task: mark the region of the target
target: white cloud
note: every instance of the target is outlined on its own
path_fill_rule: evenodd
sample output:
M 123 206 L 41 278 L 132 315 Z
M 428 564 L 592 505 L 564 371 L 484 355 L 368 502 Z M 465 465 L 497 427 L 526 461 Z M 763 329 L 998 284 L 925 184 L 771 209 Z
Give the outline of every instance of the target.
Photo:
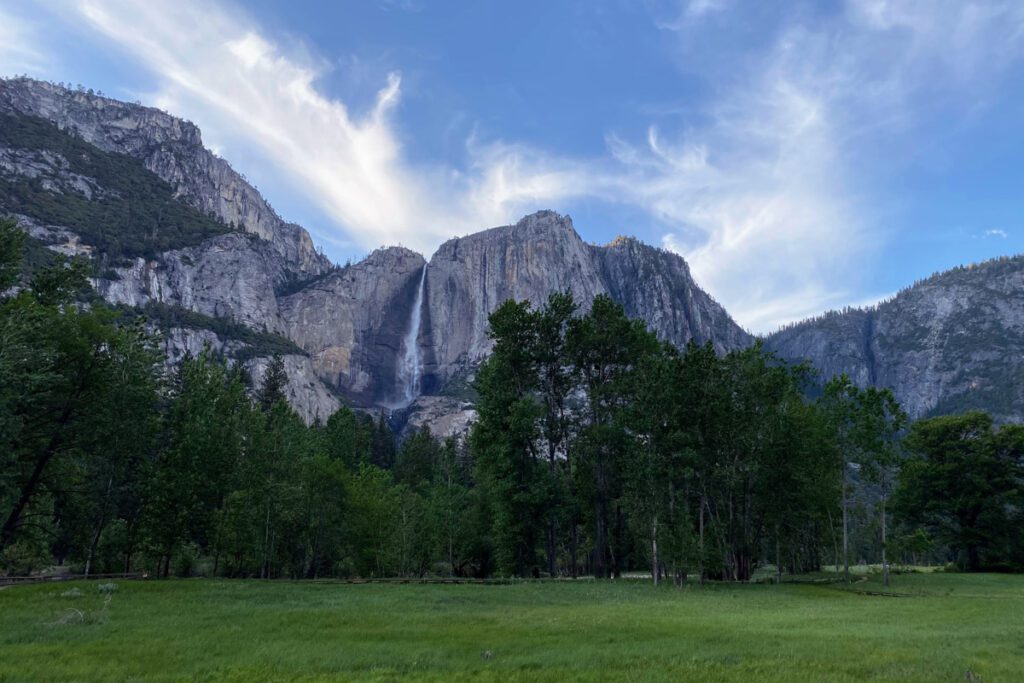
M 479 148 L 489 161 L 470 176 L 451 168 L 414 166 L 406 160 L 393 118 L 401 99 L 401 75 L 392 72 L 381 85 L 371 110 L 357 115 L 342 101 L 325 96 L 316 85 L 326 65 L 287 53 L 238 8 L 183 0 L 139 3 L 131 0 L 82 0 L 76 7 L 88 24 L 128 51 L 160 78 L 159 93 L 151 99 L 170 111 L 201 123 L 207 137 L 217 138 L 218 147 L 244 146 L 257 148 L 340 227 L 344 235 L 319 230 L 315 237 L 336 244 L 346 244 L 350 237 L 366 248 L 400 243 L 429 253 L 442 239 L 508 219 L 538 199 L 559 195 L 550 185 L 555 178 L 547 172 L 524 178 L 517 172 L 517 153 L 497 147 Z
M 867 147 L 886 157 L 883 141 L 902 138 L 937 98 L 972 100 L 1024 51 L 1024 5 L 1017 2 L 974 3 L 852 0 L 841 18 L 808 26 L 800 17 L 784 23 L 771 51 L 758 54 L 724 96 L 710 104 L 711 124 L 690 132 L 671 150 L 652 135 L 645 149 L 618 146 L 617 158 L 641 176 L 635 200 L 668 223 L 685 229 L 666 232 L 662 245 L 687 257 L 697 278 L 745 325 L 760 332 L 864 295 L 863 264 L 871 262 L 871 251 L 884 246 L 885 233 L 877 228 L 869 204 L 858 197 L 858 163 Z M 959 109 L 970 114 L 970 102 Z
M 766 51 L 717 58 L 731 41 L 725 33 L 695 65 L 728 64 L 708 77 L 709 97 L 681 131 L 651 129 L 642 142 L 608 134 L 605 154 L 588 159 L 562 157 L 515 142 L 468 139 L 466 167 L 413 164 L 403 149 L 399 124 L 403 80 L 396 71 L 380 83 L 373 105 L 362 113 L 323 93 L 317 83 L 328 67 L 303 51 L 291 52 L 236 6 L 187 0 L 78 0 L 76 7 L 86 23 L 158 75 L 160 106 L 200 123 L 206 135 L 227 151 L 242 146 L 258 149 L 336 223 L 341 233 L 320 231 L 316 238 L 341 245 L 351 238 L 367 248 L 399 242 L 429 253 L 442 239 L 508 221 L 528 209 L 558 207 L 572 197 L 596 198 L 646 211 L 664 246 L 687 256 L 696 277 L 744 325 L 758 332 L 864 295 L 860 265 L 883 241 L 867 203 L 859 195 L 857 162 L 865 149 L 912 126 L 925 98 L 978 101 L 1003 68 L 1019 59 L 1024 48 L 1024 4 L 1008 0 L 979 3 L 944 0 L 849 0 L 839 15 L 809 18 L 798 12 L 767 30 L 778 31 Z M 673 6 L 687 28 L 709 15 L 750 11 L 748 7 L 719 0 L 691 0 Z M 694 30 L 678 33 L 693 58 Z M 714 30 L 728 31 L 733 22 L 721 21 Z
M 51 61 L 38 49 L 41 42 L 33 24 L 25 20 L 8 9 L 0 8 L 0 74 L 38 73 L 46 71 Z
M 1008 239 L 1008 234 L 1006 230 L 1000 229 L 990 229 L 985 231 L 985 236 L 992 237 L 997 237 L 1003 239 Z

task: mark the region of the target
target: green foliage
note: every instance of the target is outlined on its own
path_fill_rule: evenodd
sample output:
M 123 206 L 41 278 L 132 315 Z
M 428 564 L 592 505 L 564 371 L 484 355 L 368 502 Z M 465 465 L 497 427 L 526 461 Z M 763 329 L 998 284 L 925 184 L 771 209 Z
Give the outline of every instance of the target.
M 27 116 L 7 114 L 0 116 L 0 146 L 59 154 L 67 162 L 66 171 L 94 179 L 102 189 L 91 198 L 74 191 L 59 193 L 47 189 L 45 177 L 30 178 L 24 177 L 0 179 L 0 205 L 8 211 L 29 216 L 45 224 L 64 226 L 79 234 L 85 242 L 111 257 L 136 257 L 154 258 L 160 252 L 196 244 L 210 237 L 230 231 L 227 226 L 178 200 L 172 187 L 146 168 L 141 161 L 125 155 L 103 151 L 43 119 Z
M 283 360 L 280 354 L 275 353 L 272 357 L 265 372 L 256 396 L 256 401 L 261 410 L 268 413 L 277 403 L 287 401 L 284 391 L 288 382 Z
M 807 368 L 782 366 L 758 347 L 719 358 L 710 347 L 689 346 L 683 354 L 663 344 L 607 297 L 597 297 L 586 315 L 574 317 L 575 305 L 569 295 L 556 294 L 539 310 L 524 302 L 506 302 L 490 318 L 495 351 L 477 374 L 478 418 L 470 440 L 476 459 L 476 481 L 487 497 L 492 516 L 491 535 L 499 571 L 527 576 L 538 564 L 539 547 L 547 549 L 550 572 L 578 573 L 578 560 L 595 576 L 617 575 L 647 565 L 656 581 L 664 574 L 679 582 L 691 571 L 707 577 L 747 579 L 770 552 L 778 562 L 783 549 L 789 569 L 820 566 L 830 511 L 838 496 L 838 471 L 826 421 L 818 408 L 803 399 Z
M 1006 425 L 998 429 L 994 428 L 990 417 L 985 413 L 973 412 L 958 416 L 948 416 L 919 421 L 913 425 L 905 441 L 909 456 L 901 472 L 894 503 L 906 523 L 922 526 L 956 553 L 961 566 L 971 571 L 986 569 L 1017 570 L 1024 566 L 1024 547 L 1020 535 L 1024 497 L 1020 482 L 1024 476 L 1024 426 Z
M 287 379 L 281 356 L 276 354 L 253 397 L 238 366 L 207 352 L 182 361 L 170 381 L 163 380 L 145 326 L 199 326 L 256 347 L 274 338 L 227 321 L 155 305 L 147 321 L 89 299 L 85 265 L 56 257 L 51 265 L 35 268 L 23 289 L 0 300 L 0 570 L 26 572 L 51 564 L 67 564 L 86 573 L 143 569 L 155 575 L 312 578 L 330 576 L 621 576 L 641 569 L 680 585 L 690 577 L 747 581 L 772 570 L 776 577 L 821 569 L 827 555 L 839 558 L 835 513 L 842 513 L 844 536 L 858 528 L 857 553 L 886 556 L 938 558 L 959 552 L 968 568 L 1013 569 L 1024 564 L 1019 536 L 1024 427 L 995 428 L 985 414 L 918 422 L 902 447 L 905 416 L 889 391 L 856 388 L 845 376 L 830 382 L 816 401 L 807 400 L 808 368 L 782 364 L 758 345 L 719 357 L 710 345 L 676 349 L 659 341 L 606 296 L 581 315 L 570 294 L 556 293 L 542 306 L 506 301 L 490 318 L 494 352 L 477 372 L 478 418 L 467 441 L 438 441 L 424 428 L 396 442 L 387 417 L 341 409 L 324 424 L 306 425 L 283 398 Z M 8 284 L 21 277 L 23 246 L 12 225 L 0 224 L 0 271 Z M 888 534 L 887 503 L 900 467 L 897 533 Z
M 0 552 L 7 554 L 14 545 L 46 540 L 57 558 L 62 560 L 70 546 L 86 547 L 86 562 L 95 548 L 95 540 L 110 519 L 114 493 L 130 496 L 133 466 L 148 453 L 156 402 L 156 358 L 140 325 L 116 326 L 116 314 L 98 303 L 87 308 L 74 305 L 73 299 L 85 282 L 81 266 L 59 262 L 54 267 L 36 272 L 27 290 L 0 300 L 0 479 Z M 46 517 L 46 509 L 69 515 L 65 524 L 50 526 L 35 521 Z
M 0 223 L 0 293 L 17 284 L 21 270 L 22 256 L 26 237 L 25 233 L 18 228 L 13 220 L 2 219 Z

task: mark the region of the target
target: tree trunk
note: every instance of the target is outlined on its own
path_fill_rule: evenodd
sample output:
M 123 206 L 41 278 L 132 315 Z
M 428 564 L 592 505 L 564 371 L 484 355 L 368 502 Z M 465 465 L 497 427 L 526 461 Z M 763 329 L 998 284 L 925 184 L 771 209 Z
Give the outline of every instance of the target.
M 886 549 L 887 539 L 886 510 L 886 500 L 883 496 L 881 503 L 881 525 L 882 547 L 883 584 L 887 588 L 890 584 L 890 576 L 889 567 L 887 559 L 887 547 Z
M 698 561 L 700 576 L 699 580 L 702 586 L 705 581 L 705 569 L 704 565 L 705 557 L 705 540 L 704 536 L 705 528 L 705 501 L 703 493 L 700 500 L 699 518 L 699 554 Z
M 76 389 L 67 399 L 61 414 L 56 423 L 56 431 L 52 434 L 47 446 L 37 458 L 29 479 L 22 488 L 19 498 L 0 531 L 0 551 L 3 551 L 12 539 L 22 514 L 27 506 L 40 482 L 46 466 L 63 443 L 64 429 L 74 413 L 74 402 L 83 391 L 96 360 L 94 355 L 91 361 L 88 370 L 81 375 Z
M 653 583 L 656 587 L 659 583 L 660 572 L 658 552 L 657 535 L 657 531 L 658 523 L 657 514 L 654 514 L 652 520 L 651 532 L 652 554 L 652 571 Z
M 571 520 L 570 551 L 570 570 L 572 578 L 578 578 L 579 574 L 578 563 L 578 525 L 574 514 Z
M 776 583 L 781 585 L 782 573 L 781 551 L 778 525 L 776 525 L 776 564 L 777 568 L 776 575 Z
M 606 513 L 604 495 L 605 484 L 604 467 L 599 455 L 599 460 L 596 466 L 597 490 L 595 498 L 595 531 L 594 574 L 596 578 L 608 578 L 608 573 L 606 558 L 607 552 L 606 521 L 605 517 Z
M 555 527 L 554 513 L 550 512 L 546 533 L 546 537 L 548 568 L 549 577 L 554 577 L 557 571 L 556 562 Z
M 89 547 L 84 570 L 85 579 L 89 576 L 99 539 L 105 526 L 107 513 L 107 504 L 112 486 L 113 477 L 110 475 L 104 496 L 99 519 Z
M 265 526 L 264 556 L 261 568 L 260 579 L 268 578 L 270 533 L 270 505 L 268 504 L 266 509 Z
M 849 556 L 848 519 L 848 487 L 847 474 L 848 466 L 844 458 L 843 465 L 842 488 L 842 554 L 844 570 L 844 577 L 846 582 L 850 583 Z

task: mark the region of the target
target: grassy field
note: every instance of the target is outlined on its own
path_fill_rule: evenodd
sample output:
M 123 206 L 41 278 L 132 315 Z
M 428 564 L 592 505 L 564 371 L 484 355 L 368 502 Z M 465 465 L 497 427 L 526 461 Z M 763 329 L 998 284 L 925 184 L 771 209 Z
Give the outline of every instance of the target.
M 19 586 L 0 591 L 0 681 L 91 680 L 390 680 L 402 677 L 439 680 L 579 680 L 851 681 L 855 680 L 964 681 L 968 669 L 985 681 L 1024 681 L 1024 576 L 937 574 L 898 575 L 891 591 L 907 597 L 871 596 L 854 590 L 882 591 L 875 578 L 860 582 L 849 590 L 832 585 L 726 585 L 655 588 L 643 583 L 530 583 L 511 585 L 361 585 L 205 580 L 121 582 L 107 605 L 95 583 Z M 77 587 L 80 597 L 61 595 Z

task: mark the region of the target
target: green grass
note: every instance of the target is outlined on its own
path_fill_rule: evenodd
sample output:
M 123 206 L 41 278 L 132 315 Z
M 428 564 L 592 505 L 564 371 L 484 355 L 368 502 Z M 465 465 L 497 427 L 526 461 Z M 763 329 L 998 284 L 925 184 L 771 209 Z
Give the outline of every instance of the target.
M 726 585 L 654 588 L 644 583 L 532 583 L 508 585 L 361 585 L 209 580 L 121 582 L 106 611 L 95 583 L 57 584 L 13 587 L 0 592 L 0 681 L 91 680 L 391 680 L 402 677 L 437 680 L 580 680 L 852 681 L 856 680 L 963 681 L 968 668 L 987 682 L 1021 680 L 1024 664 L 1024 576 L 968 575 L 935 573 L 896 576 L 892 591 L 915 596 L 898 598 L 861 595 L 853 590 L 882 590 L 874 577 L 847 588 L 830 585 Z M 84 620 L 64 618 L 71 606 L 83 612 Z M 84 594 L 76 599 L 60 595 L 74 586 Z

